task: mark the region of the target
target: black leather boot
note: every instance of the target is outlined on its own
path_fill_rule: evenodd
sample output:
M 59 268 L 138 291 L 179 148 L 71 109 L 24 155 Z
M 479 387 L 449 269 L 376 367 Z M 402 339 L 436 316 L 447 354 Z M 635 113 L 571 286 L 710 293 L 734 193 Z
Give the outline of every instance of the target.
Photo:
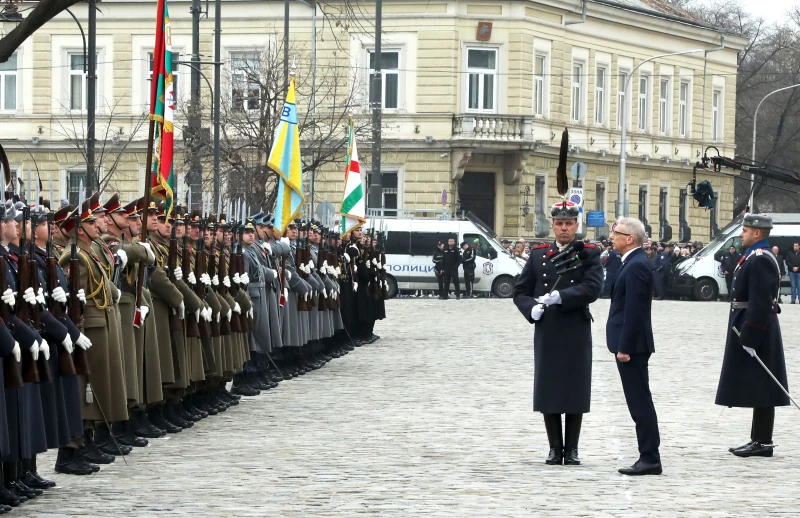
M 565 446 L 564 465 L 581 465 L 578 455 L 578 445 L 582 421 L 582 414 L 567 414 L 565 417 Z
M 59 448 L 55 465 L 55 471 L 58 473 L 76 475 L 89 475 L 96 471 L 78 453 L 76 448 Z M 96 469 L 99 470 L 99 465 Z
M 547 434 L 550 447 L 550 451 L 545 464 L 552 465 L 562 465 L 564 456 L 561 418 L 561 414 L 543 414 Z

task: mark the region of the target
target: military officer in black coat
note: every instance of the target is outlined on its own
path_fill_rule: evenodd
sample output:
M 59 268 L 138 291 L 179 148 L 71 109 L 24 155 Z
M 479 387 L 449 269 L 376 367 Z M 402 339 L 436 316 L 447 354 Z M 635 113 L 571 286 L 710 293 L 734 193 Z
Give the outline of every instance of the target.
M 733 454 L 742 457 L 758 456 L 771 457 L 773 453 L 772 438 L 776 406 L 790 405 L 789 399 L 755 358 L 756 354 L 788 391 L 788 385 L 781 331 L 778 319 L 779 270 L 778 262 L 771 250 L 768 239 L 773 220 L 768 216 L 747 214 L 744 219 L 741 236 L 743 245 L 746 249 L 733 275 L 727 339 L 719 384 L 715 403 L 723 406 L 753 408 L 753 417 L 750 442 L 740 447 L 729 449 Z
M 590 411 L 592 348 L 590 304 L 599 297 L 603 275 L 599 250 L 593 246 L 576 242 L 578 207 L 563 201 L 551 209 L 552 227 L 556 237 L 555 242 L 534 247 L 514 289 L 514 302 L 525 318 L 534 326 L 534 350 L 535 362 L 534 385 L 534 411 L 543 412 L 550 448 L 547 464 L 579 465 L 578 444 L 583 413 Z M 571 260 L 571 265 L 582 265 L 560 276 L 556 272 L 562 269 L 556 266 L 566 259 Z M 559 253 L 576 246 L 585 247 L 576 258 L 575 250 L 559 258 Z M 562 437 L 562 414 L 566 414 L 566 430 Z

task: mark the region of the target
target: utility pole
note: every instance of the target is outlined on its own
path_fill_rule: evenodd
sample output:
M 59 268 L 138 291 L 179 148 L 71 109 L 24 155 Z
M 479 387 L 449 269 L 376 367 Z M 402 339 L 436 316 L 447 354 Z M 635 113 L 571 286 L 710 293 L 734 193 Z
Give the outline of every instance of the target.
M 381 164 L 381 142 L 382 134 L 381 130 L 382 94 L 381 49 L 382 0 L 376 0 L 375 37 L 375 46 L 373 64 L 374 73 L 371 79 L 372 89 L 372 95 L 370 101 L 372 105 L 372 136 L 373 140 L 372 149 L 372 166 L 369 178 L 369 186 L 367 202 L 367 208 L 382 209 Z
M 87 133 L 86 137 L 87 161 L 87 186 L 89 191 L 92 192 L 99 189 L 99 181 L 95 167 L 95 129 L 96 107 L 97 91 L 96 93 L 97 75 L 96 32 L 96 5 L 95 0 L 89 0 L 88 7 L 88 53 L 87 90 L 86 94 L 87 110 Z
M 220 187 L 219 183 L 220 177 L 220 107 L 221 63 L 221 0 L 215 0 L 215 40 L 214 59 L 215 63 L 214 76 L 214 90 L 213 94 L 214 112 L 214 146 L 213 151 L 214 155 L 213 188 L 214 202 L 215 206 L 219 206 L 220 192 Z
M 192 192 L 202 193 L 202 166 L 199 154 L 202 131 L 202 125 L 200 113 L 200 60 L 199 56 L 200 36 L 200 23 L 201 7 L 200 0 L 193 0 L 190 10 L 192 17 L 192 44 L 191 91 L 189 117 L 188 123 L 191 158 L 190 170 L 187 176 L 187 182 Z M 198 207 L 201 197 L 196 197 Z
M 290 0 L 285 0 L 284 35 L 284 70 L 285 92 L 288 92 L 289 74 L 289 32 L 290 28 L 289 24 L 290 8 Z

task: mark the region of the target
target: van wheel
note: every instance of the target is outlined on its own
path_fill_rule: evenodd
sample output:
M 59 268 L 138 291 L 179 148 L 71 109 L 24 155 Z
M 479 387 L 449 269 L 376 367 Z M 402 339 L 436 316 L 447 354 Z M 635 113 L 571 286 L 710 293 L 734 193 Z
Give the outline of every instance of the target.
M 705 278 L 697 281 L 693 289 L 693 296 L 695 300 L 702 301 L 713 301 L 717 299 L 718 295 L 718 284 L 712 279 Z
M 391 276 L 387 276 L 386 280 L 388 285 L 387 292 L 387 296 L 389 299 L 397 297 L 398 292 L 398 288 L 396 280 Z
M 492 292 L 496 297 L 501 298 L 511 298 L 515 284 L 514 280 L 511 276 L 505 275 L 497 278 L 493 283 Z

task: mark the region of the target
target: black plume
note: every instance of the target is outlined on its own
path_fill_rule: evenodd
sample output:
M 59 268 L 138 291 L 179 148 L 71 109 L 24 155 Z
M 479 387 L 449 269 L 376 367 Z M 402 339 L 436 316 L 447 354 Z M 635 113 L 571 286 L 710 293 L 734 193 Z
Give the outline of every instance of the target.
M 568 128 L 565 128 L 562 137 L 559 158 L 559 163 L 557 169 L 557 191 L 560 196 L 565 197 L 569 189 L 569 184 L 567 174 L 567 161 L 569 142 Z

